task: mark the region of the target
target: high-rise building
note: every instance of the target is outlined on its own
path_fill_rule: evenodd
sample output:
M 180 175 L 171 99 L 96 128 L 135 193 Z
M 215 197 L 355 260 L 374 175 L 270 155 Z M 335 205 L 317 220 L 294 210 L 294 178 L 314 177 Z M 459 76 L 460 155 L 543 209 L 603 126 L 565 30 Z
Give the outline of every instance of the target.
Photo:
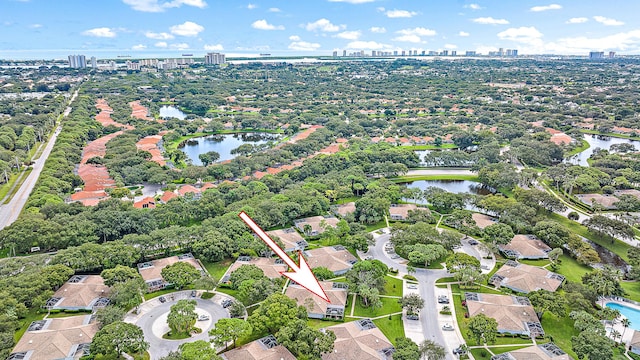
M 207 53 L 205 56 L 205 64 L 208 65 L 218 65 L 226 63 L 225 54 L 219 53 Z M 187 59 L 190 60 L 194 60 L 192 59 Z
M 337 57 L 338 52 L 337 51 L 333 51 L 333 57 Z
M 447 56 L 449 55 L 449 51 L 448 50 L 444 50 L 441 52 L 441 56 Z
M 505 55 L 504 48 L 499 48 L 498 54 L 496 55 L 500 56 L 504 56 Z
M 611 59 L 615 58 L 616 53 L 614 51 L 610 51 L 608 57 Z
M 518 50 L 516 49 L 512 49 L 512 55 L 513 57 L 517 57 L 518 55 Z
M 132 62 L 128 60 L 127 59 L 126 64 L 127 70 L 138 71 L 140 70 L 140 63 L 138 62 Z
M 85 55 L 70 55 L 68 56 L 69 66 L 71 68 L 86 68 L 86 59 Z
M 476 56 L 476 51 L 466 51 L 465 54 L 465 56 Z
M 402 50 L 401 54 L 402 56 L 406 56 L 406 51 L 404 50 Z
M 346 57 L 347 55 L 347 50 L 343 50 L 343 55 L 341 56 Z
M 589 53 L 589 59 L 603 59 L 604 57 L 604 52 L 601 52 L 593 51 Z
M 92 68 L 96 69 L 97 67 L 97 61 L 95 56 L 92 56 L 91 58 L 91 62 Z
M 452 50 L 451 52 L 451 56 L 457 56 L 457 51 L 456 50 Z
M 393 52 L 393 55 L 396 56 L 398 55 L 398 51 L 397 50 Z

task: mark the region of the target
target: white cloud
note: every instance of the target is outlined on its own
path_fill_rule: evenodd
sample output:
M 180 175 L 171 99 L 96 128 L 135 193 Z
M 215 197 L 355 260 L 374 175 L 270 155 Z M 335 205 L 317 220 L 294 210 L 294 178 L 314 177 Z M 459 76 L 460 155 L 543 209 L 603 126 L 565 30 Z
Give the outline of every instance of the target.
M 468 8 L 474 10 L 479 10 L 483 8 L 478 4 L 473 3 L 471 4 L 465 5 L 464 8 Z
M 336 32 L 346 28 L 346 25 L 338 25 L 332 24 L 327 18 L 322 18 L 312 23 L 307 23 L 304 28 L 309 31 L 315 31 L 332 32 Z
M 41 28 L 44 26 L 41 24 L 36 23 L 34 24 L 29 25 L 30 28 L 35 29 Z
M 204 0 L 176 0 L 160 2 L 159 0 L 122 0 L 125 4 L 130 6 L 134 10 L 145 12 L 162 12 L 170 8 L 177 8 L 183 5 L 196 7 L 201 8 L 205 8 L 207 5 Z
M 624 22 L 610 18 L 605 17 L 601 16 L 594 16 L 593 18 L 595 21 L 607 26 L 619 26 L 624 25 Z
M 171 34 L 164 32 L 157 33 L 149 31 L 145 33 L 145 35 L 147 38 L 159 40 L 169 40 L 174 38 L 175 37 Z
M 247 9 L 252 10 L 257 8 L 259 6 L 255 4 L 251 4 L 251 3 L 247 5 Z
M 278 13 L 281 12 L 281 9 L 274 7 L 270 8 L 269 7 L 268 12 Z
M 576 18 L 571 18 L 565 22 L 568 24 L 576 24 L 588 22 L 589 19 L 585 17 L 574 17 Z
M 289 40 L 294 41 L 300 41 L 301 39 L 300 37 L 296 35 L 293 35 L 289 37 Z
M 386 28 L 382 27 L 371 27 L 369 30 L 373 33 L 386 33 Z
M 139 45 L 134 45 L 132 48 L 132 50 L 143 50 L 147 48 L 147 46 L 142 44 L 137 44 Z
M 531 44 L 539 40 L 543 37 L 543 34 L 534 27 L 520 27 L 518 28 L 510 28 L 497 34 L 498 37 L 502 40 L 506 40 Z
M 457 45 L 453 44 L 446 44 L 443 46 L 447 49 L 457 49 L 458 47 Z
M 419 36 L 415 35 L 402 35 L 392 39 L 392 40 L 401 42 L 420 43 L 422 42 L 422 40 Z
M 491 17 L 482 17 L 471 20 L 473 21 L 473 22 L 481 24 L 500 25 L 504 25 L 509 24 L 509 21 L 505 19 L 495 19 Z
M 183 24 L 171 26 L 170 28 L 170 32 L 175 35 L 191 37 L 196 36 L 201 32 L 204 31 L 204 27 L 196 23 L 189 21 L 185 21 Z
M 375 0 L 329 0 L 329 2 L 344 2 L 354 4 L 360 4 L 372 2 L 377 1 Z
M 530 7 L 530 11 L 536 12 L 540 12 L 550 10 L 558 10 L 562 9 L 562 6 L 558 4 L 551 4 L 549 5 L 539 6 L 535 6 L 531 8 Z
M 178 50 L 184 50 L 189 49 L 189 45 L 186 43 L 175 43 L 177 44 L 172 44 L 169 46 L 171 49 Z
M 470 33 L 464 31 L 460 31 L 458 34 L 458 36 L 462 37 L 466 37 L 470 36 Z
M 266 20 L 262 19 L 254 22 L 253 22 L 251 26 L 255 29 L 262 30 L 283 30 L 286 28 L 285 27 L 281 25 L 277 25 L 269 24 Z
M 212 45 L 204 45 L 203 49 L 207 51 L 220 51 L 224 50 L 224 49 L 223 45 L 219 44 L 214 44 Z
M 312 43 L 304 41 L 297 41 L 290 43 L 288 47 L 290 50 L 303 51 L 314 51 L 320 48 L 321 46 L 320 44 L 316 43 Z
M 82 35 L 88 36 L 99 37 L 108 38 L 112 38 L 116 37 L 116 32 L 113 30 L 107 27 L 99 27 L 101 28 L 96 28 L 87 30 L 83 32 L 82 31 Z
M 403 29 L 396 32 L 399 36 L 393 39 L 395 41 L 417 43 L 423 42 L 422 37 L 425 36 L 434 36 L 438 33 L 434 30 L 421 27 L 417 27 L 412 29 Z
M 350 40 L 355 40 L 359 39 L 361 35 L 361 31 L 357 30 L 359 31 L 346 31 L 336 34 L 335 37 Z
M 154 44 L 155 47 L 162 48 L 167 48 L 168 46 L 167 42 L 161 41 L 162 42 L 158 42 Z
M 385 12 L 385 15 L 390 18 L 410 18 L 418 14 L 418 13 L 413 11 L 403 10 L 393 9 L 395 10 L 389 10 Z
M 355 42 L 351 42 L 345 46 L 349 49 L 358 50 L 366 49 L 364 50 L 376 50 L 389 49 L 393 48 L 392 46 L 388 44 L 380 43 L 373 41 L 353 41 Z

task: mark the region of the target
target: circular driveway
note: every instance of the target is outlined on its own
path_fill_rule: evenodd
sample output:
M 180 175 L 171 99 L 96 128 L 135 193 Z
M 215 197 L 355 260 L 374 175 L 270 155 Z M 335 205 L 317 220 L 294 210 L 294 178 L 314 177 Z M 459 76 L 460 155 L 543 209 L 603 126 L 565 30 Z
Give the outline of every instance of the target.
M 209 337 L 208 333 L 214 326 L 217 321 L 222 318 L 229 318 L 228 311 L 215 301 L 218 296 L 208 300 L 204 300 L 199 298 L 189 298 L 186 294 L 174 293 L 163 296 L 168 300 L 163 304 L 156 298 L 147 302 L 141 307 L 142 313 L 135 323 L 143 330 L 145 339 L 150 344 L 149 351 L 152 360 L 160 358 L 177 349 L 183 343 L 201 340 L 209 341 Z M 201 321 L 197 321 L 195 326 L 201 329 L 202 332 L 186 339 L 180 340 L 167 340 L 162 338 L 162 335 L 168 332 L 169 328 L 166 322 L 167 317 L 171 307 L 181 299 L 195 300 L 197 302 L 196 311 L 198 315 L 209 315 L 211 320 Z

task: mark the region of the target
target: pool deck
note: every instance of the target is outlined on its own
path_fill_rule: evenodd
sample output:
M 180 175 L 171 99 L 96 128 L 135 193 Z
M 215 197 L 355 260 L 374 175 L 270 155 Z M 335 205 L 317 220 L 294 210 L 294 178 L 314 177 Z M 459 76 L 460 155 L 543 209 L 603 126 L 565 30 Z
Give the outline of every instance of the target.
M 623 342 L 628 346 L 633 336 L 634 332 L 634 327 L 639 327 L 640 329 L 640 324 L 635 324 L 632 322 L 631 326 L 625 330 L 625 329 L 621 324 L 620 320 L 627 317 L 621 315 L 612 327 L 609 323 L 605 325 L 606 334 L 608 337 L 612 330 L 617 330 L 621 334 L 625 333 L 621 341 Z M 635 310 L 640 312 L 640 306 L 630 302 L 619 300 L 616 297 L 612 298 L 601 299 L 597 301 L 597 304 L 604 308 L 608 303 L 615 303 Z

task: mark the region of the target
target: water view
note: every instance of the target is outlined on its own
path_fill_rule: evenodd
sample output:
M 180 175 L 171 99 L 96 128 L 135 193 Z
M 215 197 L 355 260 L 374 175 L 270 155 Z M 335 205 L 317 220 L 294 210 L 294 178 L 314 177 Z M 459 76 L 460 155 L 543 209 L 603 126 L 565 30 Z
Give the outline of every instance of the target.
M 596 135 L 588 134 L 584 134 L 584 138 L 590 145 L 590 147 L 584 151 L 566 160 L 572 164 L 583 166 L 589 166 L 587 161 L 593 153 L 596 148 L 604 149 L 609 150 L 612 145 L 626 143 L 634 145 L 636 150 L 640 149 L 639 141 L 620 138 L 612 137 L 601 137 Z
M 184 152 L 194 165 L 202 165 L 198 155 L 209 152 L 214 151 L 220 154 L 219 161 L 229 160 L 237 156 L 237 154 L 231 154 L 231 151 L 244 144 L 249 144 L 256 145 L 265 144 L 270 141 L 278 140 L 280 136 L 276 134 L 262 133 L 238 133 L 234 134 L 223 134 L 213 135 L 191 139 L 183 143 L 179 149 Z
M 437 187 L 453 193 L 466 193 L 478 195 L 486 195 L 494 193 L 493 189 L 487 187 L 480 183 L 466 180 L 420 180 L 405 184 L 410 188 L 418 188 L 424 191 L 429 187 Z M 423 200 L 420 200 L 419 203 L 427 203 Z
M 176 118 L 180 120 L 184 120 L 186 118 L 186 114 L 176 107 L 172 106 L 163 105 L 159 110 L 159 114 L 161 118 Z

